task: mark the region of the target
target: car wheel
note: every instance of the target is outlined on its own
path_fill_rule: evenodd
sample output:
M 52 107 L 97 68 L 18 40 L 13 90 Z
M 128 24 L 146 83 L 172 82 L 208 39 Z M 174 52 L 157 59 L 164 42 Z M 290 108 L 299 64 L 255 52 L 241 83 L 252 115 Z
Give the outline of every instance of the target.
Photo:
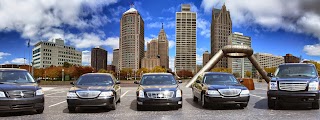
M 116 105 L 117 103 L 115 99 L 114 99 L 112 104 L 110 106 L 111 111 L 112 110 L 116 110 Z M 116 98 L 116 97 L 115 96 L 115 98 Z
M 193 96 L 193 100 L 194 102 L 198 102 L 198 98 L 194 95 Z
M 207 108 L 208 106 L 208 104 L 205 100 L 205 96 L 206 95 L 202 94 L 201 102 L 201 106 L 204 108 Z
M 246 108 L 248 104 L 249 103 L 243 103 L 241 104 L 240 105 L 241 108 Z
M 313 102 L 312 105 L 312 109 L 319 109 L 319 102 Z
M 70 112 L 72 112 L 70 113 L 75 112 L 76 108 L 77 107 L 68 106 L 69 113 Z
M 37 109 L 36 112 L 38 114 L 42 114 L 44 110 L 44 108 L 40 108 L 42 109 Z
M 268 99 L 268 108 L 270 109 L 274 109 L 275 107 L 275 101 L 273 101 L 270 99 Z
M 137 110 L 139 111 L 143 110 L 143 106 L 138 104 L 137 102 Z

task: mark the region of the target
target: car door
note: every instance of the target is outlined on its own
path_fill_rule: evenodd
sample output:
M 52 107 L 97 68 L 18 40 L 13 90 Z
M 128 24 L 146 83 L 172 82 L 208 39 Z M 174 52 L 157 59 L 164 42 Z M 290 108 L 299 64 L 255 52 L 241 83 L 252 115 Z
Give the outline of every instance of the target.
M 116 97 L 117 101 L 120 97 L 121 95 L 121 89 L 120 84 L 116 84 L 117 80 L 118 81 L 113 75 L 112 78 L 114 82 L 114 89 L 116 93 L 116 94 L 117 99 Z

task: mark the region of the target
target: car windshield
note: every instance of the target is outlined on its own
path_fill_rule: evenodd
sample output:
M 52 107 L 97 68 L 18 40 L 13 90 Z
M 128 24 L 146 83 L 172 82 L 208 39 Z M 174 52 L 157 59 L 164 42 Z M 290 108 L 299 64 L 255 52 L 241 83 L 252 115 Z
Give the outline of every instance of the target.
M 144 75 L 142 79 L 140 84 L 143 85 L 175 85 L 177 84 L 176 81 L 172 75 Z
M 314 66 L 306 65 L 281 65 L 283 66 L 279 66 L 275 73 L 275 77 L 285 78 L 298 77 L 316 77 L 317 75 L 317 74 L 316 70 Z
M 0 71 L 0 82 L 3 83 L 7 83 L 5 82 L 10 83 L 33 83 L 36 81 L 33 78 L 28 72 L 24 71 Z
M 205 75 L 203 81 L 205 84 L 212 85 L 228 85 L 239 84 L 239 83 L 236 78 L 232 75 L 226 74 L 208 74 L 210 75 Z
M 77 84 L 77 85 L 81 85 L 96 86 L 108 86 L 113 85 L 114 82 L 113 81 L 112 77 L 108 75 L 84 75 L 86 76 L 82 76 L 78 79 Z

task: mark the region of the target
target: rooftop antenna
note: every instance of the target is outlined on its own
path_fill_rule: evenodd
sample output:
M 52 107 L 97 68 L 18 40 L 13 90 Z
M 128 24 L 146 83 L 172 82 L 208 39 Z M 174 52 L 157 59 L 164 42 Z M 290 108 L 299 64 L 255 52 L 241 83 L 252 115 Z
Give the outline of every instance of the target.
M 131 3 L 130 6 L 130 8 L 134 8 L 134 3 Z
M 162 30 L 163 28 L 163 22 L 162 24 Z

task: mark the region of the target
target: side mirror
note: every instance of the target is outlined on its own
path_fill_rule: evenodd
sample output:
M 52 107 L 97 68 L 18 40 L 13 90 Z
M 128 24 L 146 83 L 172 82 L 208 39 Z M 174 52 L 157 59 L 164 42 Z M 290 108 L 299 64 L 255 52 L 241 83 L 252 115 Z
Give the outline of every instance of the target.
M 274 76 L 273 73 L 268 73 L 267 76 L 269 77 L 273 77 Z
M 121 82 L 120 81 L 116 81 L 116 84 L 120 84 Z
M 139 84 L 139 81 L 134 81 L 135 84 Z
M 196 83 L 201 83 L 200 80 L 196 80 Z
M 245 82 L 241 79 L 238 81 L 241 83 Z
M 182 80 L 178 80 L 178 83 L 182 83 Z
M 75 85 L 74 82 L 70 82 L 71 85 Z
M 41 81 L 39 78 L 36 82 L 39 84 Z

